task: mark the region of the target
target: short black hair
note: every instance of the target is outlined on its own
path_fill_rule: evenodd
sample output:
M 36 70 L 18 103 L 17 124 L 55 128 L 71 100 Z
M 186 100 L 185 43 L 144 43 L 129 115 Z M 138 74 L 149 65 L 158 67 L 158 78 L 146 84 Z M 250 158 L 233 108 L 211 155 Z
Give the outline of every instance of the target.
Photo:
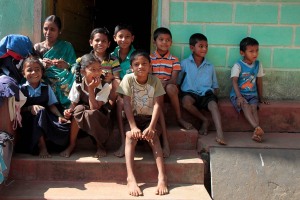
M 189 45 L 194 46 L 195 46 L 197 42 L 202 41 L 207 41 L 207 38 L 204 34 L 200 33 L 194 33 L 194 34 L 190 36 L 189 43 Z
M 167 28 L 163 27 L 160 27 L 158 28 L 154 31 L 153 38 L 155 42 L 157 38 L 160 34 L 166 34 L 170 35 L 171 39 L 172 37 L 171 31 Z
M 121 23 L 117 25 L 114 30 L 114 35 L 117 35 L 118 32 L 122 30 L 127 30 L 133 35 L 134 35 L 134 31 L 131 25 L 123 23 Z
M 258 41 L 255 39 L 251 37 L 246 37 L 242 39 L 240 43 L 240 51 L 241 51 L 245 52 L 247 47 L 247 46 L 251 45 L 249 46 L 259 45 Z
M 132 62 L 137 58 L 135 57 L 141 56 L 145 57 L 151 64 L 150 54 L 145 50 L 143 49 L 138 49 L 136 50 L 131 54 L 130 59 L 130 65 L 132 65 Z

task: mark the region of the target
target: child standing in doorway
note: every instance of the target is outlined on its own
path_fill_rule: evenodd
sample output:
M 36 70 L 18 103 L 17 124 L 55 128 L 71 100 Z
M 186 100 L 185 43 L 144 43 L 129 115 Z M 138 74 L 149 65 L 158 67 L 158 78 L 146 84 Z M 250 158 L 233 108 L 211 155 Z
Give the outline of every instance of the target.
M 76 145 L 76 141 L 79 130 L 80 129 L 95 138 L 97 149 L 95 156 L 97 158 L 106 156 L 105 143 L 111 131 L 111 121 L 109 115 L 102 108 L 107 101 L 111 90 L 110 85 L 101 79 L 102 70 L 99 61 L 95 58 L 93 54 L 86 54 L 79 59 L 77 72 L 80 71 L 80 73 L 77 73 L 76 81 L 73 85 L 70 92 L 69 97 L 71 104 L 70 108 L 65 110 L 64 113 L 65 118 L 71 119 L 71 127 L 70 144 L 60 155 L 64 157 L 69 157 L 73 151 Z M 83 79 L 81 76 L 82 73 Z
M 120 24 L 115 27 L 113 39 L 118 45 L 115 49 L 111 54 L 113 56 L 117 57 L 119 60 L 121 68 L 120 75 L 120 80 L 118 81 L 122 80 L 125 75 L 132 72 L 130 68 L 130 58 L 131 54 L 135 51 L 135 49 L 132 43 L 133 43 L 134 39 L 134 34 L 133 29 L 130 25 L 126 24 Z M 121 145 L 118 150 L 113 154 L 118 157 L 123 157 L 125 153 L 125 135 L 123 118 L 122 114 L 124 107 L 123 99 L 122 98 L 118 96 L 117 99 L 117 118 L 119 130 L 121 138 Z
M 163 101 L 163 96 L 165 93 L 164 89 L 159 79 L 149 73 L 151 69 L 151 61 L 148 52 L 138 50 L 133 53 L 130 58 L 130 62 L 133 73 L 125 76 L 121 82 L 117 92 L 124 98 L 124 108 L 128 123 L 123 127 L 126 131 L 125 154 L 127 173 L 127 185 L 129 190 L 129 194 L 133 196 L 142 196 L 143 194 L 137 183 L 134 173 L 134 153 L 138 140 L 144 140 L 148 142 L 153 152 L 158 170 L 158 182 L 156 190 L 156 195 L 164 195 L 168 193 L 167 182 L 167 176 L 166 178 L 163 154 L 159 138 L 162 132 L 161 126 L 158 122 L 158 119 L 161 112 L 161 108 Z
M 189 41 L 190 50 L 192 51 L 191 55 L 187 58 L 181 61 L 181 65 L 182 69 L 179 76 L 179 82 L 181 82 L 182 98 L 182 104 L 185 109 L 199 120 L 202 120 L 202 126 L 199 131 L 199 134 L 207 135 L 208 133 L 209 120 L 199 111 L 202 109 L 204 109 L 210 112 L 215 125 L 217 134 L 216 138 L 216 142 L 221 145 L 225 145 L 226 143 L 224 139 L 221 121 L 221 116 L 218 107 L 217 102 L 218 100 L 217 95 L 219 90 L 218 87 L 218 83 L 214 67 L 205 57 L 207 53 L 208 49 L 208 44 L 207 37 L 200 33 L 196 33 L 191 35 Z M 184 80 L 180 80 L 181 77 Z
M 186 129 L 191 129 L 192 125 L 184 120 L 181 115 L 179 100 L 178 96 L 179 92 L 176 82 L 177 80 L 178 74 L 181 70 L 179 59 L 175 56 L 170 53 L 170 48 L 172 44 L 172 35 L 169 29 L 164 27 L 160 27 L 155 30 L 153 35 L 154 43 L 156 47 L 156 51 L 150 55 L 151 60 L 152 64 L 152 74 L 158 77 L 161 81 L 164 87 L 169 98 L 172 99 L 171 103 L 176 115 L 177 121 L 179 125 Z
M 259 52 L 259 44 L 257 40 L 250 37 L 246 37 L 241 40 L 240 45 L 240 53 L 243 59 L 235 63 L 231 70 L 232 89 L 230 93 L 230 98 L 233 105 L 238 112 L 243 111 L 245 117 L 254 129 L 252 139 L 257 142 L 262 142 L 263 138 L 264 131 L 259 125 L 259 121 L 257 109 L 259 103 L 269 104 L 269 102 L 263 100 L 262 92 L 263 90 L 262 81 L 262 77 L 265 75 L 261 64 L 257 59 Z
M 34 154 L 38 151 L 41 158 L 50 158 L 51 156 L 48 151 L 47 146 L 51 144 L 55 145 L 58 149 L 67 147 L 69 139 L 70 124 L 67 123 L 67 118 L 66 120 L 55 105 L 59 103 L 54 93 L 50 86 L 42 82 L 42 78 L 44 70 L 43 64 L 38 57 L 31 56 L 31 57 L 26 58 L 23 64 L 22 72 L 26 80 L 26 81 L 21 87 L 21 91 L 27 98 L 25 105 L 21 108 L 22 120 L 22 126 L 19 131 L 20 137 L 18 141 L 17 148 L 21 152 Z

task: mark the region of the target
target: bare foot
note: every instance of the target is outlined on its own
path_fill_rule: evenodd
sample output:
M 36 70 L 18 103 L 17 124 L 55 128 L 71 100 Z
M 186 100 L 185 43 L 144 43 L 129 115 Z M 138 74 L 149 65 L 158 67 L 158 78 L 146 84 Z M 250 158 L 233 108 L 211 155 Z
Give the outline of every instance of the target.
M 141 190 L 137 184 L 136 181 L 131 181 L 127 180 L 127 184 L 129 195 L 134 196 L 143 196 L 143 194 Z
M 216 137 L 216 142 L 221 145 L 227 145 L 227 144 L 224 139 L 225 138 L 222 138 Z
M 44 148 L 40 150 L 39 155 L 40 158 L 51 158 L 52 157 L 48 152 L 46 148 Z
M 99 147 L 97 150 L 96 154 L 93 156 L 96 158 L 105 157 L 107 154 L 107 152 L 103 149 Z
M 185 129 L 189 130 L 193 128 L 193 125 L 191 123 L 187 122 L 181 118 L 177 120 L 178 124 Z
M 115 152 L 114 153 L 115 156 L 120 158 L 123 157 L 124 157 L 125 153 L 125 144 L 122 144 L 119 149 Z
M 73 151 L 75 147 L 75 145 L 70 145 L 66 148 L 68 149 L 66 149 L 60 153 L 60 156 L 65 157 L 70 157 L 70 156 Z
M 198 132 L 200 135 L 207 135 L 208 134 L 209 120 L 204 120 L 206 121 L 203 121 L 202 125 Z
M 161 179 L 159 179 L 158 182 L 155 194 L 158 195 L 164 195 L 169 193 L 167 185 L 167 182 L 165 178 Z

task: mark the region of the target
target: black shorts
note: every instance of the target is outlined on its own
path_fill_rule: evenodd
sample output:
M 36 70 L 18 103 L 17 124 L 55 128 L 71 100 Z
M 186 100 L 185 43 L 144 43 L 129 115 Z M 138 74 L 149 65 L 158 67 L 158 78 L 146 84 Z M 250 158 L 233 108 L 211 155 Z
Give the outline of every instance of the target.
M 215 101 L 217 104 L 218 100 L 218 99 L 216 95 L 210 90 L 206 92 L 204 96 L 201 96 L 191 92 L 181 92 L 181 94 L 182 98 L 187 95 L 191 96 L 195 101 L 194 105 L 199 109 L 199 110 L 204 109 L 208 111 L 208 103 L 211 101 Z

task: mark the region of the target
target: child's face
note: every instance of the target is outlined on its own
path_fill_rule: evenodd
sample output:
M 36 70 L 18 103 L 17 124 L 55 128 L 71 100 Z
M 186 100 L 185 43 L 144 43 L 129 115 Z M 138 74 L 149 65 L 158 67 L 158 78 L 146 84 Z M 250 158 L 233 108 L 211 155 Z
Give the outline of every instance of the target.
M 134 36 L 131 33 L 131 32 L 126 29 L 124 29 L 120 30 L 115 36 L 114 34 L 114 40 L 120 48 L 125 49 L 131 48 L 130 47 L 130 46 L 134 40 Z
M 91 63 L 90 65 L 86 66 L 86 68 L 82 70 L 82 74 L 83 74 L 88 84 L 89 83 L 96 78 L 99 78 L 102 73 L 102 71 L 100 63 L 95 61 L 96 62 Z
M 107 35 L 101 33 L 97 33 L 95 34 L 93 39 L 88 42 L 90 42 L 90 46 L 92 46 L 94 51 L 96 54 L 97 56 L 97 54 L 102 55 L 106 53 L 107 48 L 109 48 L 110 44 L 110 42 L 107 36 Z
M 195 45 L 195 46 L 190 45 L 190 48 L 194 55 L 196 55 L 198 57 L 202 57 L 203 59 L 206 55 L 208 51 L 208 45 L 207 41 L 201 40 L 202 41 L 198 41 Z
M 156 46 L 158 51 L 167 52 L 170 48 L 172 44 L 172 39 L 170 35 L 168 34 L 158 34 L 160 35 L 156 38 L 156 42 L 155 40 L 154 43 Z
M 259 54 L 259 46 L 257 45 L 249 45 L 245 47 L 247 48 L 246 49 L 245 52 L 241 51 L 240 50 L 240 54 L 244 57 L 244 60 L 243 61 L 248 64 L 251 64 L 256 61 Z
M 23 74 L 26 79 L 32 87 L 34 87 L 38 86 L 42 77 L 42 74 L 43 72 L 41 67 L 40 64 L 33 62 L 25 62 L 23 68 Z
M 60 31 L 57 25 L 53 22 L 48 21 L 44 23 L 43 29 L 43 33 L 46 40 L 47 41 L 50 43 L 55 43 L 59 35 Z
M 143 56 L 137 56 L 132 62 L 131 67 L 136 77 L 137 76 L 139 78 L 145 77 L 147 81 L 148 74 L 150 71 L 151 66 L 149 60 Z

